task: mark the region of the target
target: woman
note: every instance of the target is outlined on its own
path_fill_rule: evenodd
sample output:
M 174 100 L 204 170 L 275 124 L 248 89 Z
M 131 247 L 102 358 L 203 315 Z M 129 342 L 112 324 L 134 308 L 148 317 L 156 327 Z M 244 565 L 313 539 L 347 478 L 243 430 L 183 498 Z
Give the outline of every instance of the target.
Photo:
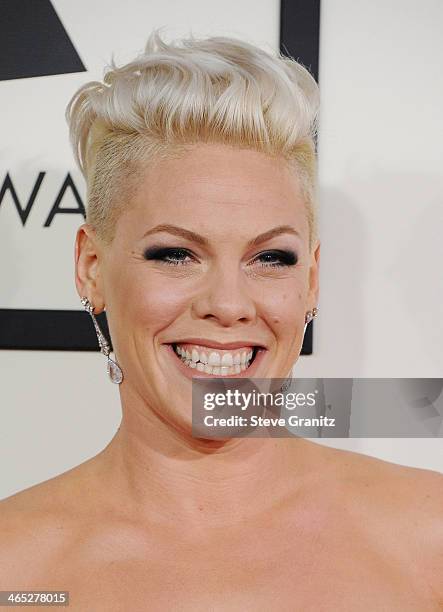
M 84 307 L 93 315 L 106 310 L 115 358 L 107 364 L 113 381 L 119 385 L 123 416 L 118 432 L 101 453 L 72 470 L 4 500 L 1 505 L 1 589 L 69 590 L 72 610 L 360 610 L 437 611 L 443 604 L 443 509 L 442 476 L 319 445 L 301 438 L 238 438 L 214 440 L 192 437 L 191 392 L 193 376 L 274 378 L 287 376 L 299 355 L 307 322 L 315 315 L 318 302 L 319 247 L 315 205 L 315 133 L 318 102 L 317 83 L 295 60 L 272 56 L 247 43 L 228 38 L 188 39 L 168 46 L 154 30 L 142 55 L 124 67 L 111 66 L 102 83 L 88 83 L 75 94 L 67 110 L 73 145 L 88 185 L 88 222 L 79 228 L 76 241 L 76 286 Z M 97 329 L 104 354 L 110 355 Z

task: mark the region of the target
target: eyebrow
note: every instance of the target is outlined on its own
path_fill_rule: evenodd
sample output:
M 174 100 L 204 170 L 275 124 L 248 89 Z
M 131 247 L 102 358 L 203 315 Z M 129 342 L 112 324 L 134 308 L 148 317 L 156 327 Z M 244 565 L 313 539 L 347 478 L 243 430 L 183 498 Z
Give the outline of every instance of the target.
M 200 235 L 192 231 L 175 225 L 167 224 L 160 224 L 149 230 L 143 235 L 143 238 L 152 234 L 162 232 L 167 233 L 184 238 L 202 246 L 208 246 L 209 243 L 207 239 Z M 300 234 L 296 229 L 289 225 L 280 225 L 265 232 L 257 236 L 248 242 L 248 248 L 257 246 L 279 235 L 286 233 L 296 235 L 300 238 Z

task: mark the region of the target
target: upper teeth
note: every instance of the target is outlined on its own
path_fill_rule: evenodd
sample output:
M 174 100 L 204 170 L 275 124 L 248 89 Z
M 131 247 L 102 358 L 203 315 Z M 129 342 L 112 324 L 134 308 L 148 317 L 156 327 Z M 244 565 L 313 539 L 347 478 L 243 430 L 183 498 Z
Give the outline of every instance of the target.
M 232 350 L 218 350 L 208 347 L 192 345 L 187 344 L 185 345 L 175 345 L 176 352 L 187 365 L 191 367 L 208 373 L 225 375 L 239 372 L 244 370 L 248 367 L 253 355 L 253 350 L 249 347 Z

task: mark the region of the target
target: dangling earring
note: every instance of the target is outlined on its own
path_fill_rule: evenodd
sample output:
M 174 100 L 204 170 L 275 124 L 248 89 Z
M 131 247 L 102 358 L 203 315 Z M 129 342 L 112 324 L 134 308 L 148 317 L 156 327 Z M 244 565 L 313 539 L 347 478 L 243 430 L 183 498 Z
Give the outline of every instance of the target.
M 87 312 L 91 315 L 96 332 L 101 353 L 107 357 L 107 371 L 112 382 L 119 385 L 123 379 L 123 374 L 121 368 L 115 361 L 111 359 L 109 355 L 111 351 L 110 346 L 99 326 L 94 314 L 94 308 L 87 297 L 81 298 L 81 302 Z
M 316 315 L 317 317 L 318 312 L 318 308 L 316 307 L 315 306 L 311 312 L 311 310 L 306 313 L 305 318 L 305 322 L 306 326 Z

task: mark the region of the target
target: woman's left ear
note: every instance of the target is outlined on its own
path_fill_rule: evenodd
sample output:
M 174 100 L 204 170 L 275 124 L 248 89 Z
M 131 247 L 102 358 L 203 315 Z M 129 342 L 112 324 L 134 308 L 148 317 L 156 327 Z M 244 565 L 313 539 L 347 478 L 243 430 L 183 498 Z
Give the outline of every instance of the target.
M 321 242 L 317 241 L 311 253 L 311 261 L 309 273 L 309 279 L 308 302 L 309 308 L 312 309 L 318 305 L 319 291 L 319 275 L 320 253 L 320 243 Z

